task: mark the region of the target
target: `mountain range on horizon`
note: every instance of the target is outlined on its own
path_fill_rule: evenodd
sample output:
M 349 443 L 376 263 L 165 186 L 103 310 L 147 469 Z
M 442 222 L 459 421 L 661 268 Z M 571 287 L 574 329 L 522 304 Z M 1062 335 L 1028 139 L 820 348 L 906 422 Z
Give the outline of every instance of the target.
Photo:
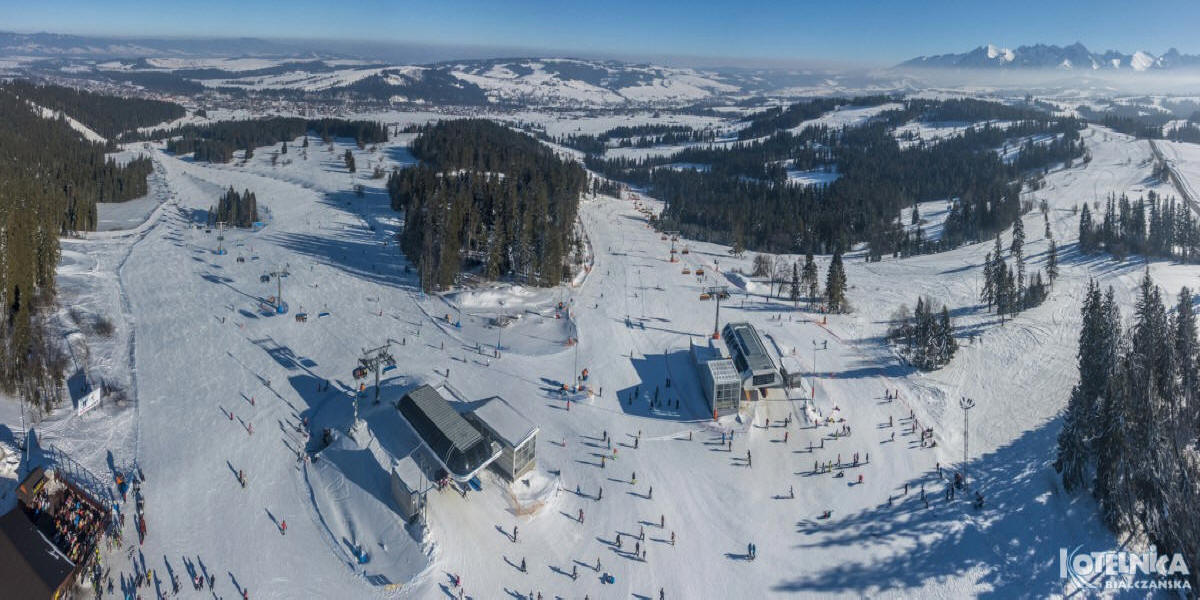
M 1200 68 L 1200 55 L 1183 54 L 1173 47 L 1157 56 L 1141 49 L 1129 54 L 1110 49 L 1102 53 L 1093 52 L 1080 42 L 1065 46 L 1044 44 L 1022 45 L 1014 49 L 1004 48 L 991 44 L 983 45 L 966 52 L 921 56 L 901 62 L 897 68 L 1017 69 L 1045 69 L 1099 71 L 1133 71 L 1137 72 L 1187 68 Z

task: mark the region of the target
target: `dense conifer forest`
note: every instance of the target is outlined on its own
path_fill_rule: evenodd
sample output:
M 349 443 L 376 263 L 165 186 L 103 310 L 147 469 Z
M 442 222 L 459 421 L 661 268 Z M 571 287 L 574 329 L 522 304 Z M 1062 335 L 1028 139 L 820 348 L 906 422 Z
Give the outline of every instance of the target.
M 847 100 L 823 100 L 757 115 L 749 126 L 772 134 L 724 148 L 695 147 L 671 156 L 633 160 L 586 157 L 588 167 L 619 180 L 650 187 L 650 192 L 666 202 L 660 225 L 698 239 L 741 244 L 750 249 L 775 252 L 831 251 L 859 242 L 868 242 L 872 259 L 891 254 L 937 251 L 988 238 L 1009 225 L 1020 212 L 1020 183 L 1057 164 L 1066 164 L 1085 156 L 1076 119 L 1050 117 L 1036 110 L 974 100 L 915 100 L 903 102 L 903 108 L 884 111 L 866 125 L 835 130 L 815 125 L 795 132 L 773 129 L 796 124 L 841 104 L 868 105 L 891 101 L 887 96 Z M 953 202 L 942 240 L 936 244 L 915 243 L 899 224 L 900 209 L 938 198 Z M 950 139 L 901 145 L 893 135 L 894 127 L 912 120 L 987 122 Z M 788 185 L 786 165 L 799 170 L 834 169 L 840 176 L 827 186 Z M 702 163 L 708 170 L 660 168 L 671 163 Z M 1019 148 L 1012 160 L 1003 159 L 997 150 Z
M 143 136 L 144 140 L 168 138 L 167 150 L 177 154 L 191 154 L 195 160 L 221 163 L 233 161 L 235 152 L 251 150 L 255 147 L 274 145 L 291 140 L 311 132 L 315 133 L 325 141 L 329 141 L 336 137 L 353 138 L 360 146 L 387 141 L 387 128 L 379 123 L 371 121 L 352 121 L 336 119 L 305 120 L 299 118 L 274 117 L 237 121 L 224 121 L 201 126 L 191 125 L 165 130 L 156 130 Z
M 421 162 L 418 166 L 394 172 L 387 182 L 392 208 L 405 212 L 405 225 L 399 240 L 406 255 L 418 265 L 424 289 L 443 289 L 455 283 L 461 270 L 472 270 L 491 280 L 506 276 L 534 285 L 554 286 L 572 274 L 571 256 L 578 256 L 581 242 L 575 228 L 579 197 L 587 184 L 587 175 L 579 165 L 561 159 L 534 138 L 490 121 L 474 119 L 439 122 L 422 129 L 411 150 Z
M 1124 324 L 1111 287 L 1105 293 L 1092 281 L 1083 301 L 1077 360 L 1079 378 L 1070 395 L 1059 436 L 1055 466 L 1067 491 L 1086 490 L 1097 500 L 1103 520 L 1116 532 L 1147 538 L 1161 556 L 1179 551 L 1186 557 L 1200 556 L 1200 513 L 1194 508 L 1200 489 L 1200 347 L 1196 332 L 1195 297 L 1187 286 L 1181 289 L 1172 310 L 1146 269 L 1131 322 Z M 1192 570 L 1189 577 L 1193 585 L 1200 585 L 1200 572 Z
M 697 130 L 685 125 L 647 124 L 638 126 L 622 126 L 613 128 L 597 134 L 569 134 L 552 140 L 559 144 L 579 150 L 588 154 L 601 154 L 610 147 L 631 147 L 646 148 L 658 145 L 666 145 L 693 142 L 713 141 L 717 135 L 713 129 Z
M 220 221 L 234 227 L 250 227 L 259 219 L 256 196 L 248 190 L 240 194 L 231 187 L 222 195 L 215 209 L 210 208 L 207 220 L 210 227 Z
M 152 168 L 149 158 L 138 158 L 122 166 L 105 156 L 103 145 L 88 142 L 63 120 L 42 118 L 7 86 L 0 90 L 0 304 L 4 312 L 0 324 L 0 388 L 9 393 L 17 392 L 28 400 L 50 401 L 58 395 L 58 386 L 64 366 L 61 354 L 46 333 L 44 308 L 52 305 L 55 294 L 54 275 L 59 256 L 58 235 L 96 228 L 96 203 L 128 200 L 148 193 L 146 179 Z
M 54 85 L 43 85 L 17 80 L 4 85 L 5 91 L 11 94 L 30 101 L 42 107 L 62 112 L 110 140 L 116 140 L 122 133 L 180 118 L 186 115 L 186 110 L 180 105 L 165 101 L 111 96 Z

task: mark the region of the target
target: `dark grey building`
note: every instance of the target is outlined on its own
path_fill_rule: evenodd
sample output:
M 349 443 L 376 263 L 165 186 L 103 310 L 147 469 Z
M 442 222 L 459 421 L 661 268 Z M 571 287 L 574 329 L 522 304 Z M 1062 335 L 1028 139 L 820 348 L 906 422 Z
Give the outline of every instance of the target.
M 423 385 L 404 395 L 396 405 L 400 413 L 427 446 L 437 461 L 452 479 L 461 482 L 469 481 L 477 472 L 500 456 L 500 449 L 498 445 L 488 440 L 447 402 L 434 388 L 428 385 Z
M 778 368 L 754 327 L 745 321 L 736 323 L 728 323 L 722 330 L 722 335 L 731 358 L 745 388 L 758 388 L 777 387 L 783 384 Z

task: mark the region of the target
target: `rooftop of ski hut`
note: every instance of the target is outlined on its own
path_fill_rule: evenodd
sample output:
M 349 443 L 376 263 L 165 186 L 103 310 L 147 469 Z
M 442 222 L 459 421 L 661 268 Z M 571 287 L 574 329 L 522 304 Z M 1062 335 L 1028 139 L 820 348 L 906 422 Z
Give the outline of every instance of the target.
M 445 461 L 452 451 L 465 455 L 471 454 L 471 450 L 485 441 L 481 433 L 461 416 L 434 388 L 428 385 L 423 385 L 406 394 L 400 401 L 399 410 L 433 451 Z

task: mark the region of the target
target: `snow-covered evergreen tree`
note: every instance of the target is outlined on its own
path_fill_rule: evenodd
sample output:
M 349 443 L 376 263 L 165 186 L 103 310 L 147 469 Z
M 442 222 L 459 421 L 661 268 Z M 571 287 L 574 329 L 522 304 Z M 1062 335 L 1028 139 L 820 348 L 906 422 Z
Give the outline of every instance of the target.
M 828 308 L 833 312 L 841 312 L 846 308 L 845 293 L 847 284 L 842 259 L 841 252 L 835 252 L 827 272 L 825 297 Z

